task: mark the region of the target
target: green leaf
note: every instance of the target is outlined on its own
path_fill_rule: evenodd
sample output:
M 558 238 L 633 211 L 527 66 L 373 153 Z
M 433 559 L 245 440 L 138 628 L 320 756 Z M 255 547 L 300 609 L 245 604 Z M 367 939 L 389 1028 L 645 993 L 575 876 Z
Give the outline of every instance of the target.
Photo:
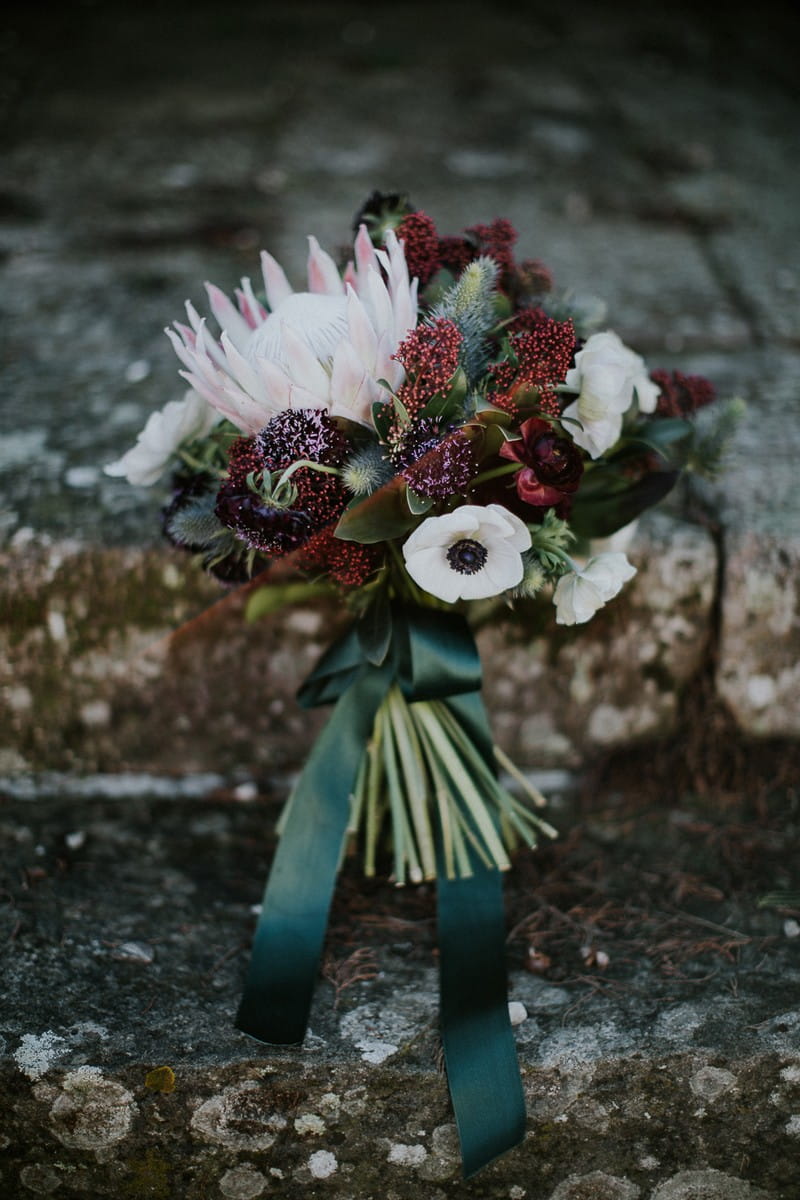
M 694 437 L 694 429 L 690 422 L 679 418 L 657 418 L 638 425 L 625 438 L 619 450 L 607 461 L 616 462 L 633 457 L 640 457 L 643 449 L 652 451 L 659 455 L 668 468 L 679 469 L 685 465 L 691 449 Z
M 467 391 L 467 380 L 463 369 L 459 367 L 452 377 L 447 392 L 438 394 L 431 399 L 421 410 L 419 415 L 428 418 L 444 420 L 458 416 L 462 411 Z
M 341 517 L 335 531 L 337 537 L 366 544 L 371 544 L 398 537 L 410 530 L 415 522 L 415 516 L 411 513 L 406 500 L 407 483 L 402 476 L 397 476 L 368 497 L 350 506 Z
M 579 537 L 607 537 L 626 525 L 666 496 L 679 478 L 680 471 L 652 472 L 633 482 L 614 472 L 609 472 L 607 477 L 600 478 L 601 470 L 593 471 L 587 475 L 586 484 L 595 483 L 593 488 L 583 487 L 576 498 L 569 520 L 570 528 Z
M 372 405 L 372 421 L 375 428 L 381 441 L 386 441 L 394 420 L 394 415 L 391 403 L 379 401 Z
M 422 496 L 417 493 L 408 486 L 406 494 L 406 499 L 410 512 L 415 515 L 421 515 L 429 511 L 433 504 L 433 500 L 429 497 Z
M 245 609 L 245 620 L 250 623 L 290 605 L 301 604 L 315 597 L 331 593 L 334 589 L 325 582 L 299 582 L 265 585 L 256 589 L 249 595 Z
M 373 598 L 357 623 L 356 631 L 360 647 L 367 661 L 377 667 L 382 665 L 390 648 L 392 633 L 392 620 L 388 592 L 383 586 Z

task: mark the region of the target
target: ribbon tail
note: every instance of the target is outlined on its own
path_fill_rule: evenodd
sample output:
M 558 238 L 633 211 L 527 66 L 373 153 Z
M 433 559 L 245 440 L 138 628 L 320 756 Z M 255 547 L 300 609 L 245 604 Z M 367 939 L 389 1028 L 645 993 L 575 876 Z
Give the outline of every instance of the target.
M 363 672 L 340 697 L 309 758 L 296 787 L 265 890 L 244 990 L 235 1023 L 240 1030 L 264 1042 L 275 1044 L 299 1044 L 305 1035 L 350 808 L 350 796 L 378 707 L 391 682 L 392 670 L 388 668 Z
M 440 961 L 440 1006 L 442 1035 L 448 1083 L 461 1145 L 464 1178 L 468 1178 L 524 1139 L 526 1121 L 525 1103 L 515 1044 L 508 1013 L 505 956 L 505 926 L 501 872 L 477 864 L 473 877 L 453 880 L 440 877 L 437 884 Z

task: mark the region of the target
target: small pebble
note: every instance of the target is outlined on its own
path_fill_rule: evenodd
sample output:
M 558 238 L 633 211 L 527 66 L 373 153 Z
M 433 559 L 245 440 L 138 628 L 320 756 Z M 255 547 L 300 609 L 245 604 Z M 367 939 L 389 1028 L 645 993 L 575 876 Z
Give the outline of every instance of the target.
M 153 948 L 147 944 L 135 941 L 127 941 L 116 946 L 113 950 L 112 957 L 118 960 L 132 961 L 149 964 L 154 961 L 155 953 Z
M 523 1023 L 528 1017 L 528 1012 L 524 1005 L 518 1001 L 511 1001 L 508 1005 L 509 1016 L 510 1022 L 512 1026 L 517 1026 Z
M 125 371 L 125 380 L 130 383 L 140 382 L 147 378 L 151 370 L 150 364 L 147 360 L 139 359 L 131 362 L 127 367 Z

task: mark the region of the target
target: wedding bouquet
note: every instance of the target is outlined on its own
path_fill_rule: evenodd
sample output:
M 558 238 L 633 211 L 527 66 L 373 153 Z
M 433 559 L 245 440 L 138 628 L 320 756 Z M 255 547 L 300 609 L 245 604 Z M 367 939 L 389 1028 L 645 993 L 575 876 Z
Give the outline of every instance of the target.
M 172 496 L 163 513 L 164 534 L 227 584 L 264 576 L 248 602 L 251 615 L 334 591 L 354 614 L 351 630 L 330 649 L 300 691 L 300 703 L 336 705 L 285 807 L 238 1020 L 239 1027 L 268 1043 L 298 1043 L 304 1035 L 337 870 L 347 843 L 360 845 L 366 874 L 373 875 L 388 845 L 396 884 L 437 879 L 443 1046 L 467 1175 L 523 1137 L 524 1105 L 506 1003 L 501 873 L 514 849 L 553 832 L 536 811 L 544 801 L 493 742 L 480 697 L 480 663 L 465 615 L 474 601 L 509 603 L 551 590 L 557 624 L 581 624 L 615 596 L 636 571 L 619 550 L 591 554 L 590 539 L 607 538 L 662 498 L 710 441 L 699 437 L 691 416 L 715 395 L 707 380 L 648 368 L 586 305 L 554 294 L 550 274 L 539 261 L 514 259 L 515 230 L 506 219 L 473 226 L 457 236 L 440 236 L 432 219 L 399 196 L 375 192 L 356 218 L 351 260 L 341 267 L 310 237 L 307 290 L 295 292 L 275 258 L 261 254 L 263 289 L 244 278 L 233 299 L 206 284 L 217 335 L 189 302 L 187 321 L 167 330 L 190 390 L 150 417 L 135 446 L 106 471 L 149 486 L 172 470 Z M 271 581 L 270 566 L 279 559 L 296 577 Z M 498 766 L 519 785 L 512 792 L 498 779 Z

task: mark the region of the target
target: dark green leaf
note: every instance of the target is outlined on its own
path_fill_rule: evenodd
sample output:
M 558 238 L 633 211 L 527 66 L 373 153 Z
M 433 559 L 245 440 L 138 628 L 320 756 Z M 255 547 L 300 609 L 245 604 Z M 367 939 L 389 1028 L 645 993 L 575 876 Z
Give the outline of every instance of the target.
M 382 665 L 390 648 L 392 633 L 392 620 L 388 592 L 383 586 L 376 594 L 357 623 L 356 632 L 361 649 L 368 662 L 377 667 Z
M 368 497 L 350 506 L 340 519 L 335 531 L 337 537 L 362 543 L 375 543 L 397 537 L 408 531 L 415 524 L 415 518 L 408 506 L 406 499 L 406 480 L 401 476 L 397 476 Z
M 574 504 L 569 522 L 571 528 L 578 537 L 607 537 L 626 525 L 666 496 L 679 477 L 680 471 L 652 472 L 633 482 L 620 476 L 608 480 L 608 489 L 603 491 L 596 487 L 593 494 L 587 494 L 583 486 Z

